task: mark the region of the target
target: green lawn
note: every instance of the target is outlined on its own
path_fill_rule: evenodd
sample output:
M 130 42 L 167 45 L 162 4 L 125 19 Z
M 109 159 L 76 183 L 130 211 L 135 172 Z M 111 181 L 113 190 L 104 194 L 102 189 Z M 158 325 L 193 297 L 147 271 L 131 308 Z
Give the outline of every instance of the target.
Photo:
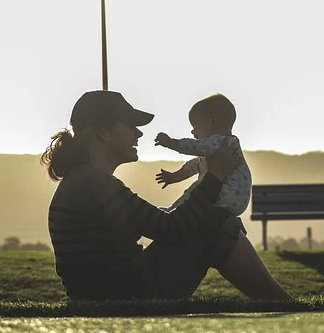
M 125 315 L 129 316 L 140 315 L 161 315 L 201 313 L 238 312 L 307 311 L 324 311 L 324 280 L 324 252 L 311 253 L 303 252 L 265 252 L 259 253 L 267 266 L 280 283 L 295 297 L 296 301 L 287 303 L 277 302 L 252 302 L 246 298 L 226 281 L 214 270 L 210 270 L 191 300 L 139 302 L 133 301 L 129 302 L 75 303 L 68 303 L 59 279 L 54 273 L 53 252 L 0 251 L 0 316 L 30 316 L 61 317 L 74 315 L 87 317 L 92 316 Z
M 65 318 L 61 319 L 55 318 L 14 318 L 3 318 L 0 322 L 0 332 L 23 332 L 36 333 L 41 332 L 88 333 L 110 333 L 115 332 L 124 333 L 152 332 L 156 333 L 163 332 L 182 333 L 186 332 L 191 333 L 286 333 L 322 333 L 324 330 L 324 315 L 317 313 L 299 313 L 295 314 L 289 313 L 239 313 L 233 314 L 226 313 L 211 316 L 185 317 L 161 317 L 139 318 Z
M 66 300 L 59 278 L 54 274 L 54 257 L 52 252 L 20 251 L 0 251 L 0 300 L 13 301 L 59 302 Z M 260 252 L 262 259 L 275 277 L 294 297 L 309 297 L 313 295 L 324 295 L 324 252 L 308 253 L 310 252 L 277 252 Z M 214 270 L 210 269 L 207 275 L 197 290 L 194 295 L 200 297 L 208 297 L 235 296 L 242 297 L 242 294 L 234 288 Z
M 293 252 L 273 253 L 275 252 L 259 253 L 272 273 L 296 300 L 288 303 L 280 302 L 261 302 L 251 301 L 244 297 L 228 283 L 215 270 L 210 270 L 191 300 L 168 301 L 158 300 L 147 302 L 134 300 L 127 302 L 68 302 L 59 280 L 54 274 L 53 254 L 49 252 L 0 251 L 0 333 L 41 332 L 64 333 L 145 332 L 235 333 L 291 333 L 315 333 L 324 331 L 324 252 L 313 253 Z
M 53 302 L 64 301 L 65 299 L 64 291 L 57 276 L 55 275 L 54 268 L 54 256 L 52 252 L 43 251 L 0 251 L 0 261 L 1 265 L 0 276 L 0 299 L 10 301 L 28 301 Z

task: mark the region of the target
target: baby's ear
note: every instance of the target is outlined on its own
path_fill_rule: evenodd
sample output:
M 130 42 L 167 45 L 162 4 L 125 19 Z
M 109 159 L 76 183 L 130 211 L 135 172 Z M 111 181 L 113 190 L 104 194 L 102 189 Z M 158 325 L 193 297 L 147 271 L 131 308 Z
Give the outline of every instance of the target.
M 216 114 L 211 114 L 211 123 L 213 126 L 216 122 L 217 124 L 218 118 Z

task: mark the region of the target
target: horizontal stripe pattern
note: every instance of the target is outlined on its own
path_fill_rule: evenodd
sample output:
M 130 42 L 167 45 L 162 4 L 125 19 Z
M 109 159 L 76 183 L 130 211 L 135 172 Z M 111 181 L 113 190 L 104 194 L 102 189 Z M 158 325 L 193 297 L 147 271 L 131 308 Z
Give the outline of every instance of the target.
M 74 289 L 81 284 L 96 284 L 96 275 L 92 270 L 118 271 L 132 265 L 132 263 L 142 250 L 136 242 L 142 235 L 154 239 L 164 239 L 176 241 L 185 239 L 199 227 L 207 218 L 213 208 L 213 203 L 216 199 L 222 184 L 213 177 L 203 181 L 192 193 L 189 199 L 175 210 L 169 213 L 163 211 L 142 199 L 123 184 L 120 180 L 96 170 L 90 173 L 88 167 L 84 171 L 85 175 L 82 179 L 82 167 L 76 173 L 76 178 L 71 174 L 61 181 L 52 200 L 49 211 L 49 230 L 55 254 L 57 272 L 61 277 L 67 289 Z

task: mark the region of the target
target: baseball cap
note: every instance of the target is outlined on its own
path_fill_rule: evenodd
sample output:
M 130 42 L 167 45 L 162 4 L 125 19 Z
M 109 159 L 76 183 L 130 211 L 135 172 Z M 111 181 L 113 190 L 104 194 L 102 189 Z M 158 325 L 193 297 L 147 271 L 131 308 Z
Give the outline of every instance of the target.
M 133 106 L 127 102 L 121 93 L 112 91 L 102 90 L 95 91 L 90 91 L 83 94 L 74 105 L 70 119 L 70 123 L 74 132 L 81 130 L 89 126 L 108 125 L 117 122 L 121 122 L 136 126 L 142 126 L 147 124 L 152 121 L 154 115 L 150 113 L 133 108 Z

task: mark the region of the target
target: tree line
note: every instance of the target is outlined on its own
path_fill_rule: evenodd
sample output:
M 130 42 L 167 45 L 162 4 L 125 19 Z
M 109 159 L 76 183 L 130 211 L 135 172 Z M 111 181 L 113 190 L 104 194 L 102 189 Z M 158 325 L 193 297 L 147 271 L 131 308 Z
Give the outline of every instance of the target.
M 52 250 L 44 243 L 38 242 L 34 244 L 30 243 L 24 243 L 23 245 L 18 237 L 7 237 L 9 238 L 5 238 L 4 242 L 0 247 L 1 250 L 27 250 L 48 251 Z
M 269 237 L 268 240 L 268 250 L 277 251 L 320 251 L 324 250 L 324 241 L 319 242 L 313 239 L 311 240 L 311 244 L 309 243 L 309 239 L 306 237 L 299 240 L 297 240 L 294 238 L 289 238 L 285 239 L 279 236 L 275 236 L 277 237 Z M 256 246 L 257 251 L 262 249 L 262 245 L 263 244 L 259 243 Z

